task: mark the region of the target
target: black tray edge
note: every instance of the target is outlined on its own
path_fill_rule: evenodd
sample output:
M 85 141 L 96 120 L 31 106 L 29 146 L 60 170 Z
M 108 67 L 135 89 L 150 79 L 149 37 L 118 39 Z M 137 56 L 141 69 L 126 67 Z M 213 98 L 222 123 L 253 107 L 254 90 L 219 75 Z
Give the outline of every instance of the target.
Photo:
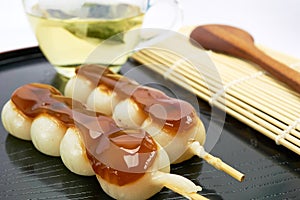
M 14 50 L 10 51 L 5 51 L 7 52 L 0 53 L 0 67 L 4 66 L 8 64 L 19 62 L 25 60 L 33 59 L 41 57 L 43 57 L 43 54 L 38 46 L 34 46 L 32 47 L 28 47 Z

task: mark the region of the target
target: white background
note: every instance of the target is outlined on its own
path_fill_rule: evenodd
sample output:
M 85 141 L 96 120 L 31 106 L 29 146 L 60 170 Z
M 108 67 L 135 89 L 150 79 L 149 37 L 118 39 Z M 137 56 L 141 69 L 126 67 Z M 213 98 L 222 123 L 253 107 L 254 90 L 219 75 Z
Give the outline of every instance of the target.
M 219 23 L 237 26 L 246 30 L 253 35 L 257 43 L 267 46 L 274 49 L 291 55 L 300 58 L 300 0 L 181 0 L 184 16 L 183 25 L 198 25 L 210 23 Z M 37 43 L 24 14 L 21 0 L 1 0 L 0 13 L 0 52 L 37 45 Z

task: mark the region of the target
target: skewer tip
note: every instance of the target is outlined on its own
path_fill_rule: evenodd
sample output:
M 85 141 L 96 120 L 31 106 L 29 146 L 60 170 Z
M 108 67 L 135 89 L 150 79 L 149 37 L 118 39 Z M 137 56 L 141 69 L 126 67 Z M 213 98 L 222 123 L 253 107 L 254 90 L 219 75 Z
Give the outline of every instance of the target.
M 205 160 L 210 164 L 216 168 L 223 171 L 232 177 L 241 182 L 245 179 L 245 175 L 232 167 L 225 163 L 219 158 L 215 157 L 212 155 L 207 153 L 203 158 Z
M 215 167 L 215 168 L 223 171 L 232 177 L 241 182 L 245 179 L 245 175 L 227 164 L 222 161 L 221 159 L 214 156 L 205 151 L 204 147 L 202 145 L 201 146 L 199 142 L 196 141 L 190 144 L 190 148 L 194 154 L 208 162 L 211 165 Z
M 179 175 L 166 173 L 158 171 L 153 175 L 154 179 L 157 183 L 162 185 L 167 188 L 179 194 L 188 199 L 197 200 L 207 200 L 207 198 L 197 193 L 202 190 L 201 186 L 196 185 L 191 181 L 188 179 L 184 177 Z

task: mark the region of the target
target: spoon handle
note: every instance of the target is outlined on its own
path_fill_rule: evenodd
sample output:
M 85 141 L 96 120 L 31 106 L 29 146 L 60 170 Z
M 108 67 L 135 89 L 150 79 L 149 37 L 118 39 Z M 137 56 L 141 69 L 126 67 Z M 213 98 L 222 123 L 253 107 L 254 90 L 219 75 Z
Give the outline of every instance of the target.
M 240 58 L 246 59 L 253 62 L 257 64 L 261 67 L 279 80 L 285 83 L 299 93 L 300 93 L 300 73 L 297 71 L 283 64 L 272 58 L 257 48 L 254 44 L 249 38 L 245 37 L 245 32 L 241 34 L 243 31 L 239 29 L 233 27 L 221 25 L 209 25 L 205 26 L 201 26 L 197 27 L 193 30 L 190 37 L 200 44 L 204 48 L 234 56 Z
M 274 59 L 263 52 L 254 46 L 253 49 L 249 48 L 247 53 L 250 55 L 251 59 L 248 60 L 252 61 L 260 66 L 276 78 L 281 81 L 285 83 L 299 93 L 300 93 L 300 73 L 297 71 Z

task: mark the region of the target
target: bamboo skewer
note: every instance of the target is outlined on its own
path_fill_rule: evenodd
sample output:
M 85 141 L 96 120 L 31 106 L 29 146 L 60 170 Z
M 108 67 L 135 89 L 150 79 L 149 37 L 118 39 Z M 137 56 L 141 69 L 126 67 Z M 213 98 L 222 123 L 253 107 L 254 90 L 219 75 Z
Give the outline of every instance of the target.
M 224 110 L 229 114 L 262 133 L 273 140 L 300 155 L 300 124 L 294 127 L 285 134 L 283 132 L 300 117 L 300 113 L 298 111 L 300 107 L 299 102 L 299 96 L 296 92 L 291 91 L 283 85 L 275 81 L 270 77 L 265 74 L 244 82 L 239 83 L 230 87 L 213 102 L 214 105 Z M 206 101 L 210 101 L 212 94 L 218 93 L 217 81 L 209 73 L 210 69 L 207 69 L 203 72 L 209 80 L 210 88 L 206 87 L 205 81 L 201 80 L 192 67 L 185 63 L 181 63 L 174 67 L 174 62 L 176 59 L 173 55 L 169 55 L 165 52 L 157 52 L 150 50 L 143 50 L 133 55 L 133 58 L 140 62 L 145 64 L 155 71 L 161 74 L 165 74 L 169 69 L 168 78 L 194 93 Z M 218 56 L 214 54 L 211 58 L 217 63 L 217 67 L 223 68 L 222 79 L 225 85 L 238 78 L 259 72 L 259 68 L 243 61 L 237 60 L 239 66 L 227 59 L 222 60 L 223 55 Z M 283 101 L 285 105 L 278 104 Z M 241 66 L 242 65 L 248 65 L 249 67 Z M 174 72 L 170 72 L 171 67 Z M 245 90 L 250 90 L 250 92 L 245 92 Z M 264 86 L 263 90 L 260 85 Z
M 244 180 L 245 176 L 245 175 L 238 171 L 221 160 L 221 159 L 214 156 L 210 154 L 205 151 L 203 145 L 202 147 L 198 141 L 193 141 L 189 146 L 189 148 L 194 154 L 203 159 L 208 163 L 213 166 L 217 169 L 223 171 L 231 176 L 240 182 Z
M 167 188 L 187 198 L 187 199 L 196 200 L 207 200 L 209 199 L 205 197 L 197 193 L 197 192 L 202 190 L 201 186 L 196 186 L 194 185 L 184 177 L 174 174 L 165 173 L 163 172 L 158 171 L 153 174 L 153 179 L 157 184 L 162 185 Z
M 174 185 L 169 184 L 165 184 L 164 186 L 169 189 L 189 199 L 196 200 L 209 200 L 209 199 L 197 193 L 187 193 L 183 191 L 182 192 L 179 188 L 172 186 Z

